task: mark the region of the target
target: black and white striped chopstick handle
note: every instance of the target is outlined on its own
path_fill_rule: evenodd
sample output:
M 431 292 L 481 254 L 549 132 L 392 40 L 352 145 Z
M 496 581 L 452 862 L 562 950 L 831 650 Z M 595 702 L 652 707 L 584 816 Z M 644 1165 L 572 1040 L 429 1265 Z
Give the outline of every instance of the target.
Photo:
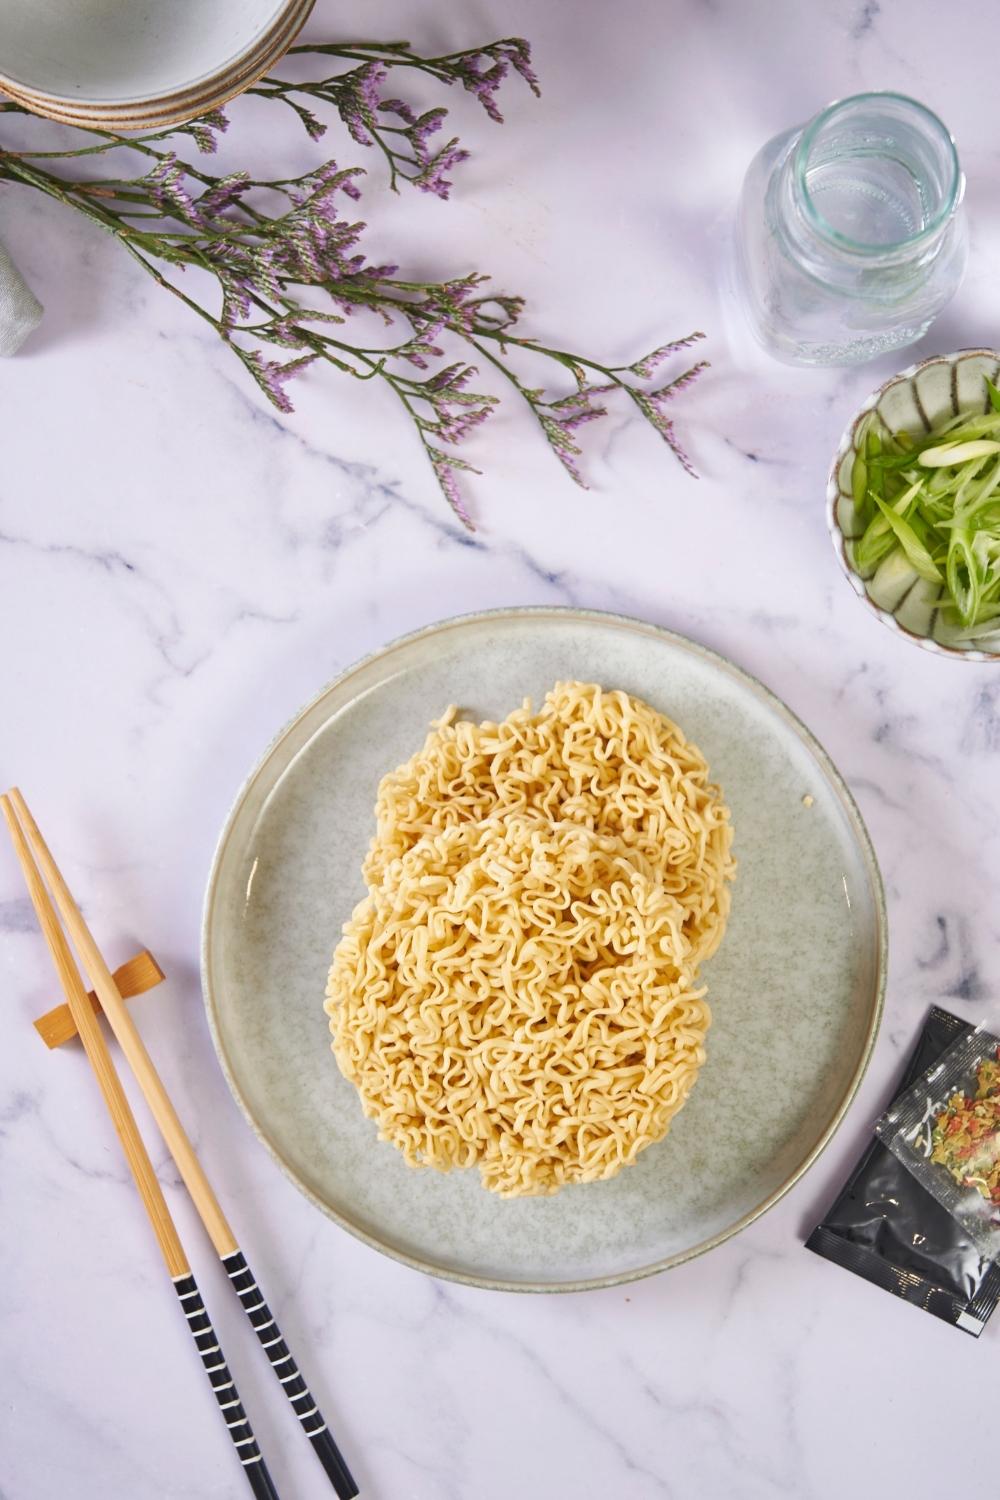
M 264 1461 L 194 1278 L 189 1274 L 174 1279 L 174 1286 L 230 1436 L 254 1494 L 260 1500 L 278 1500 L 278 1496 Z
M 311 1394 L 241 1251 L 236 1251 L 223 1258 L 222 1262 L 253 1328 L 306 1434 L 309 1438 L 340 1500 L 352 1500 L 360 1492 Z

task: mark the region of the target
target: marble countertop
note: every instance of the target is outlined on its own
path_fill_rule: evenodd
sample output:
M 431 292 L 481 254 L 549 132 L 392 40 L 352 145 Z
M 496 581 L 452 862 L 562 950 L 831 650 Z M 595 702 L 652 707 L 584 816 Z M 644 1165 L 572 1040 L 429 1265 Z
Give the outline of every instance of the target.
M 24 787 L 110 957 L 149 944 L 170 978 L 142 1007 L 144 1033 L 212 1175 L 238 1212 L 259 1275 L 370 1500 L 656 1500 L 899 1495 L 934 1500 L 954 1488 L 969 1434 L 992 1430 L 999 1325 L 975 1341 L 803 1251 L 802 1241 L 855 1157 L 931 1001 L 975 1018 L 996 1004 L 1000 937 L 1000 670 L 939 660 L 892 635 L 862 609 L 839 573 L 824 525 L 827 462 L 851 409 L 904 358 L 852 371 L 792 372 L 751 351 L 727 301 L 721 253 L 744 166 L 760 142 L 840 94 L 887 86 L 924 98 L 954 129 L 968 175 L 973 253 L 965 286 L 917 353 L 996 341 L 1000 173 L 981 80 L 969 77 L 966 27 L 948 27 L 930 0 L 799 5 L 792 0 L 637 0 L 631 6 L 486 0 L 472 7 L 380 5 L 378 17 L 321 0 L 308 29 L 313 38 L 373 31 L 443 50 L 514 32 L 532 38 L 544 97 L 511 88 L 502 131 L 456 96 L 453 116 L 475 157 L 459 173 L 452 203 L 374 193 L 364 207 L 376 236 L 407 234 L 415 265 L 442 273 L 481 268 L 529 298 L 527 327 L 624 360 L 698 325 L 713 369 L 676 406 L 679 428 L 702 478 L 690 481 L 654 436 L 623 410 L 586 437 L 592 490 L 575 490 L 523 416 L 505 415 L 481 433 L 473 539 L 457 528 L 389 398 L 318 374 L 299 385 L 297 413 L 277 420 L 216 339 L 94 229 L 22 188 L 0 193 L 1 233 L 48 309 L 42 330 L 0 373 L 0 611 L 2 618 L 0 780 Z M 373 1253 L 311 1209 L 256 1144 L 225 1087 L 206 1029 L 197 968 L 201 898 L 213 843 L 234 791 L 268 739 L 308 696 L 355 657 L 444 614 L 521 603 L 580 604 L 658 621 L 722 651 L 781 695 L 826 745 L 856 793 L 882 862 L 892 926 L 886 1019 L 868 1077 L 833 1145 L 777 1209 L 714 1253 L 663 1276 L 603 1293 L 550 1298 L 489 1294 L 434 1281 Z M 29 1021 L 54 1000 L 47 962 L 12 856 L 0 849 L 0 957 L 7 1025 L 0 1055 L 0 1493 L 8 1500 L 239 1496 L 242 1483 L 196 1369 L 118 1149 L 77 1050 L 46 1054 Z M 259 1360 L 239 1355 L 241 1385 L 285 1500 L 331 1493 Z M 171 1165 L 157 1149 L 162 1181 L 210 1294 L 212 1262 Z M 234 106 L 249 145 L 269 144 L 265 107 Z M 977 47 L 1000 41 L 1000 16 L 977 15 Z M 300 171 L 317 156 L 304 137 L 289 149 Z M 223 1335 L 240 1319 L 214 1296 Z

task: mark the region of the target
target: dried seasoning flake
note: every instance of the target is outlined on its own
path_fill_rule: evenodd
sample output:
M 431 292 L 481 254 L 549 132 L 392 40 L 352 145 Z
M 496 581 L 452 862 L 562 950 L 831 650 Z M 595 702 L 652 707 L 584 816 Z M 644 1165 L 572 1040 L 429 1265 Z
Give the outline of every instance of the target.
M 945 1109 L 933 1121 L 930 1160 L 943 1166 L 957 1183 L 975 1190 L 990 1203 L 1000 1206 L 1000 1047 L 994 1057 L 985 1059 L 977 1069 L 974 1094 L 958 1092 L 951 1094 Z

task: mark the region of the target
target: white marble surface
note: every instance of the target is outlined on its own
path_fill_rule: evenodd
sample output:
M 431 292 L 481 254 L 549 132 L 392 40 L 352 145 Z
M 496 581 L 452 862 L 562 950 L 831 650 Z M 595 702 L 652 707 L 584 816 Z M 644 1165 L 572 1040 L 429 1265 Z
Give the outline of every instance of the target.
M 458 273 L 479 265 L 531 298 L 530 327 L 621 358 L 700 325 L 714 369 L 676 411 L 702 480 L 690 482 L 652 435 L 621 414 L 589 439 L 593 491 L 576 492 L 519 414 L 482 433 L 474 544 L 452 525 L 410 434 L 385 399 L 320 376 L 299 387 L 297 414 L 278 422 L 209 332 L 132 267 L 112 242 L 24 189 L 0 191 L 1 232 L 48 308 L 43 328 L 17 360 L 0 365 L 0 610 L 3 622 L 0 779 L 27 791 L 111 957 L 148 943 L 169 972 L 169 984 L 141 1005 L 143 1030 L 370 1500 L 633 1500 L 904 1495 L 935 1500 L 969 1474 L 967 1437 L 993 1426 L 999 1326 L 976 1342 L 804 1252 L 801 1241 L 856 1153 L 930 1001 L 973 1017 L 998 1000 L 1000 670 L 940 661 L 893 636 L 865 613 L 838 572 L 822 519 L 826 464 L 846 417 L 893 361 L 851 372 L 793 373 L 748 352 L 720 294 L 719 248 L 745 163 L 762 139 L 842 93 L 891 86 L 925 98 L 955 130 L 970 181 L 973 252 L 966 286 L 922 347 L 928 352 L 996 340 L 999 175 L 984 75 L 970 72 L 968 26 L 947 24 L 931 1 L 808 6 L 747 0 L 548 3 L 354 7 L 319 0 L 313 36 L 376 32 L 442 48 L 515 31 L 533 39 L 545 96 L 510 91 L 503 131 L 454 98 L 455 118 L 475 152 L 450 203 L 375 195 L 365 209 L 379 236 L 405 234 L 416 266 Z M 871 1072 L 834 1145 L 777 1210 L 714 1254 L 660 1278 L 604 1294 L 548 1298 L 489 1295 L 431 1281 L 367 1250 L 308 1207 L 256 1145 L 230 1098 L 208 1041 L 196 968 L 202 888 L 215 835 L 242 774 L 298 704 L 354 657 L 415 626 L 472 607 L 573 602 L 661 621 L 728 654 L 779 692 L 827 745 L 857 794 L 881 858 L 890 905 L 892 957 L 886 1020 Z M 0 955 L 6 1023 L 0 1057 L 0 1494 L 7 1500 L 241 1496 L 244 1491 L 80 1053 L 46 1054 L 29 1026 L 55 988 L 11 855 L 0 848 Z M 231 1346 L 244 1392 L 284 1498 L 328 1495 L 323 1476 L 239 1329 L 169 1163 L 161 1176 Z M 258 111 L 234 128 L 265 153 L 268 119 Z M 1000 20 L 978 9 L 976 48 L 1000 42 Z M 300 171 L 316 155 L 305 138 L 286 149 Z

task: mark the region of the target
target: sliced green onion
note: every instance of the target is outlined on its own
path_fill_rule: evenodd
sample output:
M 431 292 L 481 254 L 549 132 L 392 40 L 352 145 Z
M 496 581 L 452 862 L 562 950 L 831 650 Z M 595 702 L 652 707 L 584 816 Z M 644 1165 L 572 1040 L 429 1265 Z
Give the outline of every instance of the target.
M 939 609 L 952 639 L 970 640 L 1000 632 L 1000 387 L 986 380 L 989 412 L 962 413 L 922 435 L 889 431 L 877 410 L 867 414 L 857 433 L 850 485 L 854 508 L 854 536 L 849 546 L 852 564 L 872 589 L 879 578 L 891 593 L 905 583 L 906 569 L 940 590 Z
M 946 570 L 947 586 L 963 626 L 967 627 L 976 623 L 981 590 L 978 567 L 967 536 L 963 531 L 954 531 L 948 553 Z
M 918 457 L 918 462 L 927 467 L 937 467 L 958 465 L 993 454 L 1000 453 L 1000 442 L 982 439 L 967 442 L 943 445 L 923 450 Z
M 865 481 L 860 500 L 854 499 L 861 526 L 867 526 L 877 512 L 872 502 L 876 497 L 884 496 L 885 476 L 876 465 L 882 450 L 882 439 L 873 426 L 866 432 L 865 443 L 865 457 L 868 462 L 863 464 Z
M 876 504 L 892 530 L 912 566 L 919 575 L 931 582 L 943 582 L 943 576 L 935 564 L 928 550 L 912 526 L 890 506 L 876 496 Z
M 1000 634 L 1000 612 L 997 615 L 987 619 L 981 620 L 975 625 L 957 631 L 948 638 L 953 643 L 973 642 L 984 637 Z
M 863 535 L 854 545 L 854 564 L 859 573 L 865 576 L 875 570 L 881 561 L 898 547 L 894 533 L 881 516 L 877 516 L 875 520 L 870 524 Z
M 995 431 L 1000 421 L 1000 415 L 995 411 L 976 413 L 966 411 L 958 414 L 926 436 L 923 440 L 923 445 L 927 446 L 960 429 L 963 436 L 968 438 L 983 436 Z

